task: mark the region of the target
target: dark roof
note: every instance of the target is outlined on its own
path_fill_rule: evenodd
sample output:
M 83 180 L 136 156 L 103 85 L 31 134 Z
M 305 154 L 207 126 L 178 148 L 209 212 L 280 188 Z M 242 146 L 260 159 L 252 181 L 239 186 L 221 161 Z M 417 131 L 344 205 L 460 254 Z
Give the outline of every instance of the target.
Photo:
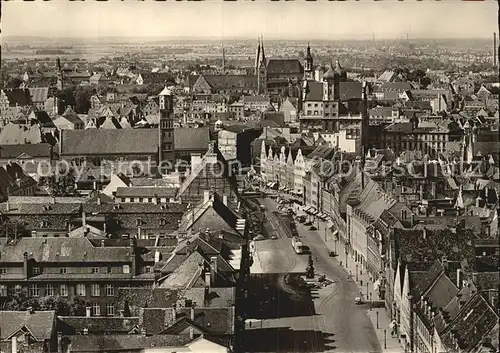
M 285 115 L 284 117 L 284 112 L 264 112 L 263 115 L 263 120 L 272 121 L 276 122 L 279 125 L 283 125 L 284 123 Z
M 198 79 L 204 78 L 212 88 L 216 89 L 247 88 L 252 88 L 252 89 L 257 87 L 257 75 L 200 75 Z
M 6 94 L 8 99 L 11 106 L 15 106 L 16 104 L 20 106 L 25 106 L 30 105 L 32 104 L 31 95 L 29 89 L 10 89 L 4 90 L 5 94 Z
M 229 335 L 234 334 L 234 307 L 220 308 L 200 308 L 194 308 L 195 319 L 194 322 L 205 331 L 212 335 Z M 178 317 L 186 316 L 189 317 L 190 313 L 190 308 L 181 308 Z
M 37 144 L 31 144 L 9 145 L 0 145 L 0 159 L 14 159 L 18 157 L 22 154 L 35 158 L 39 158 L 44 157 L 49 158 L 51 157 L 52 147 L 50 144 L 44 143 Z
M 45 339 L 50 339 L 52 335 L 53 324 L 55 319 L 55 311 L 37 311 L 30 313 L 27 311 L 0 311 L 0 340 L 6 340 L 13 334 L 23 327 L 26 327 L 31 333 L 37 341 L 42 341 Z
M 117 198 L 136 197 L 149 197 L 170 198 L 175 197 L 177 189 L 176 188 L 156 187 L 118 187 L 115 195 Z
M 457 342 L 461 352 L 469 352 L 478 345 L 484 336 L 486 335 L 498 324 L 499 318 L 487 301 L 481 294 L 477 294 L 467 302 L 441 335 L 441 343 L 451 351 L 456 351 Z
M 72 352 L 105 352 L 128 351 L 138 351 L 142 349 L 146 349 L 152 347 L 181 347 L 192 341 L 188 335 L 160 335 L 144 336 L 140 334 L 133 334 L 129 335 L 77 335 L 69 337 Z
M 340 82 L 339 86 L 340 94 L 340 99 L 342 100 L 357 99 L 362 99 L 363 88 L 361 82 Z
M 127 334 L 134 326 L 139 324 L 139 317 L 92 317 L 70 316 L 58 316 L 58 321 L 57 325 L 59 331 L 66 335 L 72 335 L 83 332 L 84 329 L 88 329 L 90 334 L 94 333 L 99 334 L 116 334 L 118 333 Z
M 174 130 L 174 146 L 175 150 L 182 150 L 186 151 L 193 150 L 207 150 L 210 139 L 210 131 L 208 127 L 202 127 L 198 128 L 179 128 Z
M 298 59 L 270 59 L 267 63 L 266 71 L 268 75 L 271 74 L 304 74 L 304 69 L 301 63 Z
M 158 153 L 158 133 L 156 129 L 121 129 L 113 130 L 90 129 L 88 130 L 65 130 L 61 131 L 62 138 L 60 142 L 62 146 L 62 155 L 97 155 L 110 154 L 114 155 L 133 154 L 147 154 L 152 155 Z
M 309 81 L 307 84 L 305 99 L 305 101 L 323 101 L 323 83 L 319 82 L 315 82 Z

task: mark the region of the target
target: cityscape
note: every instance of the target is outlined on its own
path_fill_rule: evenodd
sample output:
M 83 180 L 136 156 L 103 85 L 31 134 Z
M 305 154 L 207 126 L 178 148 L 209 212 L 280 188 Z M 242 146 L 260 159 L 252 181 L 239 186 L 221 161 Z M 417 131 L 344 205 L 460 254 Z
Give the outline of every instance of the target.
M 500 267 L 499 66 L 498 5 L 494 2 L 256 2 L 213 2 L 7 2 L 3 4 L 0 90 L 0 353 L 250 353 L 289 352 L 378 353 L 500 353 Z

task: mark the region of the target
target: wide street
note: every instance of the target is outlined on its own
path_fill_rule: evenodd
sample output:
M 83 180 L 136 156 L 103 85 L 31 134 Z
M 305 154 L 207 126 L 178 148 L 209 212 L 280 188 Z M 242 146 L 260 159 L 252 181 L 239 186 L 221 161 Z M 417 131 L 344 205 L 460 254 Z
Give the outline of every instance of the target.
M 254 286 L 251 290 L 257 304 L 249 309 L 250 315 L 256 320 L 248 320 L 246 336 L 246 351 L 251 352 L 381 352 L 381 348 L 372 324 L 366 313 L 368 309 L 367 305 L 355 305 L 354 298 L 360 296 L 359 289 L 353 281 L 348 279 L 347 273 L 339 264 L 335 258 L 329 256 L 325 245 L 317 231 L 310 231 L 308 227 L 297 222 L 297 230 L 304 245 L 308 246 L 313 257 L 316 274 L 323 274 L 334 283 L 324 288 L 310 290 L 294 286 L 294 275 L 285 276 L 291 272 L 303 272 L 307 264 L 308 254 L 297 255 L 293 250 L 289 236 L 283 226 L 281 226 L 273 213 L 276 209 L 276 202 L 267 198 L 260 202 L 265 205 L 267 222 L 279 239 L 259 241 L 255 243 L 258 252 L 263 274 L 254 276 Z

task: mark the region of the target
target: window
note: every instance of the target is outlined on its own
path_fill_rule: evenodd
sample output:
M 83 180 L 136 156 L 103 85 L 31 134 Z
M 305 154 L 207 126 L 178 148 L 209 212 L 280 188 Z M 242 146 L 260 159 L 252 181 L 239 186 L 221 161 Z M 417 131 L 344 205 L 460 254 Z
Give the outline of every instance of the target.
M 106 315 L 109 316 L 114 316 L 115 314 L 115 309 L 114 304 L 108 304 L 110 303 L 106 304 Z
M 124 203 L 126 202 L 126 199 L 125 198 L 121 198 L 121 202 Z
M 110 274 L 112 273 L 112 267 L 107 267 L 107 273 Z
M 51 284 L 46 284 L 45 289 L 45 296 L 53 296 L 55 295 L 55 291 L 53 285 Z
M 164 219 L 160 219 L 160 226 L 165 226 L 166 224 L 166 220 Z
M 8 295 L 7 292 L 7 286 L 5 285 L 0 285 L 0 297 L 6 297 Z
M 5 268 L 0 268 L 0 276 L 2 274 L 6 274 L 7 273 L 7 269 Z
M 74 293 L 78 296 L 86 296 L 86 289 L 85 284 L 77 284 L 76 287 L 76 293 Z
M 142 223 L 141 219 L 137 219 L 136 221 L 136 225 L 139 226 L 143 225 L 142 224 Z M 142 203 L 142 198 L 141 201 Z
M 95 316 L 100 316 L 100 305 L 97 303 L 93 303 L 92 306 L 92 314 Z
M 42 272 L 41 271 L 40 267 L 36 266 L 32 268 L 32 274 L 34 275 L 38 275 Z
M 113 296 L 115 295 L 114 286 L 111 284 L 107 284 L 106 287 L 106 296 Z
M 123 272 L 124 274 L 128 274 L 130 273 L 130 269 L 129 265 L 123 265 Z
M 60 274 L 66 274 L 67 273 L 67 269 L 65 268 L 61 268 L 60 270 Z
M 98 274 L 99 272 L 99 268 L 92 268 L 92 274 Z
M 39 297 L 40 293 L 39 294 L 39 289 L 38 284 L 31 284 L 29 290 L 30 297 Z
M 145 273 L 151 273 L 151 267 L 150 266 L 146 266 L 145 269 Z
M 94 296 L 100 296 L 100 288 L 99 284 L 92 284 L 91 287 L 91 295 Z
M 60 287 L 60 296 L 68 296 L 68 285 L 64 284 L 61 284 Z

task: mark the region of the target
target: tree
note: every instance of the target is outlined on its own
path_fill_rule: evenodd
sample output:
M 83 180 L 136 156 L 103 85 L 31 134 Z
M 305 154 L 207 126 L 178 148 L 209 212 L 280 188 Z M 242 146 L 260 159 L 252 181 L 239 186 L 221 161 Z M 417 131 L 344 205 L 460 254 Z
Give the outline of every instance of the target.
M 308 265 L 306 269 L 306 278 L 314 278 L 315 275 L 313 262 L 312 255 L 309 255 L 308 261 Z
M 27 289 L 23 288 L 16 288 L 8 291 L 8 297 L 3 297 L 0 301 L 0 307 L 5 311 L 24 311 L 30 307 L 35 310 L 40 310 L 40 306 L 36 298 L 32 298 L 28 297 Z
M 20 78 L 16 77 L 11 77 L 13 78 L 8 79 L 6 85 L 7 88 L 17 89 L 23 82 Z
M 71 306 L 70 302 L 66 299 L 62 297 L 54 296 L 47 297 L 42 297 L 39 301 L 40 310 L 47 311 L 52 311 L 52 310 L 56 311 L 57 315 L 67 316 L 71 314 Z
M 0 227 L 0 235 L 1 235 L 3 239 L 4 237 L 10 240 L 17 239 L 19 239 L 23 237 L 28 235 L 24 222 L 19 220 L 9 219 Z
M 79 90 L 76 92 L 75 101 L 75 111 L 78 113 L 83 114 L 87 114 L 89 110 L 91 107 L 90 96 L 90 92 L 87 90 Z
M 76 180 L 73 169 L 70 169 L 68 172 L 64 171 L 60 171 L 58 175 L 54 174 L 43 179 L 42 181 L 42 185 L 46 186 L 51 196 L 73 196 L 77 194 L 77 191 L 75 185 Z

